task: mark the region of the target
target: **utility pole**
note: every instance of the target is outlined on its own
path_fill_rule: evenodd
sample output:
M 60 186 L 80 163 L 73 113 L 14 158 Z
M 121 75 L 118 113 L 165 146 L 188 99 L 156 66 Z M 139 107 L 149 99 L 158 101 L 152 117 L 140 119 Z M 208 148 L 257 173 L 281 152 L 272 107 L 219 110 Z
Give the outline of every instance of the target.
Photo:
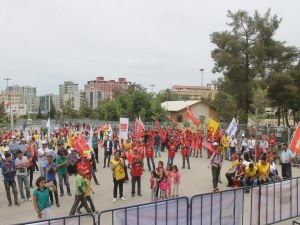
M 9 97 L 10 105 L 10 117 L 11 129 L 13 132 L 13 120 L 12 105 L 12 93 L 7 97 Z M 4 78 L 4 80 L 5 80 L 7 84 L 6 88 L 6 92 L 9 93 L 8 90 L 8 84 L 11 79 L 12 78 Z
M 203 75 L 204 69 L 202 68 L 200 69 L 201 75 L 201 86 L 203 86 Z

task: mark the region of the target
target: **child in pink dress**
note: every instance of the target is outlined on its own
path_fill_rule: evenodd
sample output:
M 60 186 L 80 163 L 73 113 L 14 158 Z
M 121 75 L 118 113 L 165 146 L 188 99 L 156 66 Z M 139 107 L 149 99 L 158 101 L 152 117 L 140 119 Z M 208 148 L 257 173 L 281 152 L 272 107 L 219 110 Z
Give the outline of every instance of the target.
M 179 196 L 178 193 L 181 177 L 181 175 L 179 171 L 178 172 L 178 168 L 175 164 L 173 167 L 172 174 L 172 182 L 173 190 L 172 194 L 173 192 L 173 197 L 177 197 Z
M 169 181 L 168 183 L 167 178 L 168 177 L 164 176 L 162 182 L 161 180 L 159 187 L 160 185 L 160 191 L 161 199 L 167 199 L 167 192 L 169 189 Z
M 169 164 L 168 164 L 165 171 L 165 175 L 167 179 L 169 186 L 168 184 L 168 189 L 166 194 L 169 199 L 172 195 L 171 191 L 172 185 L 172 166 Z

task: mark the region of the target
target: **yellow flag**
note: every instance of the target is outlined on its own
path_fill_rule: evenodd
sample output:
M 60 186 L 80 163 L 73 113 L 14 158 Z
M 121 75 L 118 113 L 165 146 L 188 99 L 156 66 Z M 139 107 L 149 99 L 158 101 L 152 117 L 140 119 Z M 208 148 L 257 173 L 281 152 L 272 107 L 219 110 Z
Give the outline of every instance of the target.
M 219 123 L 214 120 L 210 118 L 208 120 L 208 130 L 210 130 L 213 136 L 214 136 L 214 135 L 217 130 L 219 126 Z

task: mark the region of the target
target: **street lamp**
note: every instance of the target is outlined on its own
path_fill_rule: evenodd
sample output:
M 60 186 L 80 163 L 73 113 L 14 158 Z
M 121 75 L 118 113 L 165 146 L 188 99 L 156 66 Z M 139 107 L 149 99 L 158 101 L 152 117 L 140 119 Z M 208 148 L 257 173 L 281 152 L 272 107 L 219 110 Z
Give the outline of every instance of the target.
M 11 130 L 13 130 L 13 120 L 12 105 L 12 94 L 9 95 L 10 107 L 10 118 L 11 126 Z M 12 79 L 10 78 L 4 78 L 4 80 L 5 80 L 7 84 L 6 88 L 7 94 L 8 92 L 8 82 Z
M 201 86 L 203 86 L 203 76 L 204 68 L 202 68 L 200 69 L 201 75 Z
M 151 92 L 153 93 L 153 87 L 156 85 L 152 84 L 148 86 L 152 87 L 151 88 Z

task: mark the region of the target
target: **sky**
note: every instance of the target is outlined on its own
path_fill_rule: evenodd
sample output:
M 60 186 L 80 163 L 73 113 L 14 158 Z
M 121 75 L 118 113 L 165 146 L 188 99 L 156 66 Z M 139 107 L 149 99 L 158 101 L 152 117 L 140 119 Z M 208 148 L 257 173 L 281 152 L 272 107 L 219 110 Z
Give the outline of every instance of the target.
M 289 45 L 300 47 L 300 33 L 298 16 L 300 11 L 300 1 L 296 0 L 283 1 L 279 0 L 189 0 L 185 1 L 173 0 L 38 0 L 0 0 L 0 90 L 5 89 L 6 85 L 4 78 L 10 77 L 9 85 L 28 85 L 36 87 L 39 95 L 49 93 L 58 93 L 58 85 L 66 81 L 73 81 L 79 84 L 81 89 L 88 80 L 93 80 L 98 76 L 104 76 L 106 80 L 110 80 L 125 77 L 130 81 L 138 83 L 151 91 L 150 85 L 154 84 L 154 91 L 169 88 L 173 85 L 201 85 L 201 75 L 200 68 L 204 68 L 203 77 L 204 85 L 223 75 L 212 73 L 214 63 L 210 55 L 215 46 L 210 41 L 210 34 L 217 31 L 223 31 L 227 29 L 227 11 L 247 10 L 252 14 L 256 9 L 263 15 L 269 8 L 283 20 L 275 36 L 277 40 L 285 41 Z

